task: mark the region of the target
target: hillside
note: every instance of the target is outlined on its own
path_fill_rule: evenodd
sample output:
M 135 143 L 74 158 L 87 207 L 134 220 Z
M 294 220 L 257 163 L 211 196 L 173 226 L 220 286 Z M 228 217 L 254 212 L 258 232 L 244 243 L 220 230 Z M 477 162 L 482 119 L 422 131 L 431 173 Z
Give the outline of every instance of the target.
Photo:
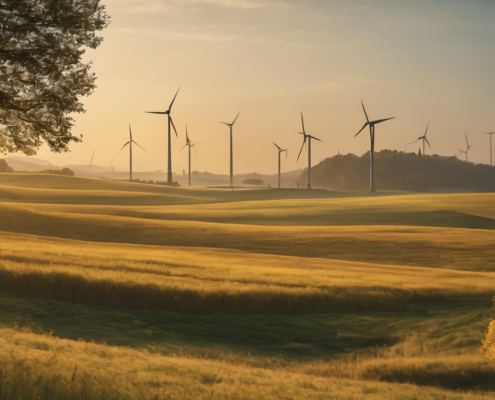
M 0 173 L 0 304 L 0 355 L 0 389 L 0 398 L 116 398 L 323 399 L 346 398 L 363 399 L 398 398 L 493 399 L 495 376 L 495 361 L 479 352 L 491 343 L 489 332 L 495 288 L 495 193 L 417 194 L 393 191 L 369 192 L 289 189 L 235 190 L 176 187 L 32 173 Z
M 375 153 L 375 184 L 378 190 L 431 191 L 451 190 L 489 192 L 495 191 L 495 167 L 483 164 L 476 164 L 464 161 L 455 157 L 447 157 L 436 155 L 421 155 L 388 150 L 384 150 Z M 353 154 L 338 155 L 324 160 L 312 168 L 312 187 L 328 188 L 334 190 L 352 190 L 365 191 L 369 189 L 370 171 L 370 156 L 368 152 L 359 157 Z M 307 171 L 305 169 L 299 178 L 299 182 L 306 182 Z

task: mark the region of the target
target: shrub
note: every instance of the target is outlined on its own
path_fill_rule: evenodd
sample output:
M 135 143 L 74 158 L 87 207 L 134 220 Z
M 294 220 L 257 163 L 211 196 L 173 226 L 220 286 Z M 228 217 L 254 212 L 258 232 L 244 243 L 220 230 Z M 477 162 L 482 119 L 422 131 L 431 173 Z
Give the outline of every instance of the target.
M 251 185 L 261 185 L 265 182 L 261 179 L 246 179 L 242 181 L 241 182 L 241 183 Z
M 57 170 L 49 169 L 41 171 L 41 173 L 50 174 L 62 175 L 67 176 L 74 176 L 74 171 L 68 168 L 64 168 L 60 170 Z

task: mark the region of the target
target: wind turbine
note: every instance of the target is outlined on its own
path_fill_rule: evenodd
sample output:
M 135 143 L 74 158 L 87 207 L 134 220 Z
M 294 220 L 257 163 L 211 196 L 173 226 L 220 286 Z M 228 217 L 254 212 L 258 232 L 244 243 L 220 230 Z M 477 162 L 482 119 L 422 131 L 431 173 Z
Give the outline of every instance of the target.
M 281 153 L 286 152 L 286 158 L 288 154 L 288 153 L 287 149 L 281 149 L 277 144 L 273 142 L 273 144 L 277 147 L 278 151 L 278 187 L 280 190 L 281 176 Z
M 191 148 L 194 148 L 197 154 L 197 148 L 196 150 L 195 146 L 202 141 L 195 143 L 192 142 L 188 137 L 187 124 L 186 126 L 186 143 L 180 151 L 181 151 L 187 146 L 188 146 L 189 158 L 188 165 L 189 163 L 189 176 L 188 180 L 189 182 L 189 186 L 191 186 Z
M 91 146 L 89 145 L 85 142 L 82 142 L 87 146 L 93 150 L 93 152 L 90 160 L 89 169 L 90 174 L 92 171 L 92 161 L 95 153 L 95 149 Z M 82 133 L 81 136 L 82 138 Z
M 117 154 L 122 150 L 128 145 L 129 145 L 130 155 L 130 180 L 132 183 L 132 143 L 136 144 L 139 147 L 145 151 L 147 151 L 145 149 L 138 144 L 132 138 L 132 134 L 131 127 L 129 124 L 129 128 L 130 140 L 124 144 L 124 145 L 114 156 L 110 164 L 112 164 L 113 161 Z
M 176 129 L 171 116 L 171 110 L 180 88 L 179 88 L 171 103 L 167 111 L 161 112 L 147 112 L 145 113 L 150 113 L 163 115 L 167 115 L 168 117 L 168 184 L 172 184 L 172 170 L 171 147 L 171 124 L 173 128 L 176 135 L 176 137 L 178 137 Z
M 299 154 L 297 160 L 298 160 L 303 149 L 306 143 L 306 140 L 308 140 L 308 172 L 307 185 L 307 189 L 311 189 L 311 139 L 313 139 L 317 140 L 321 142 L 321 140 L 315 137 L 306 134 L 305 131 L 303 116 L 302 112 L 301 111 L 301 116 L 303 132 L 299 133 L 304 135 L 303 143 Z
M 459 158 L 462 154 L 466 152 L 466 151 L 459 149 L 458 148 L 459 154 L 456 155 L 457 158 Z
M 358 135 L 363 131 L 366 126 L 370 126 L 370 138 L 371 142 L 370 161 L 370 192 L 375 192 L 374 183 L 374 147 L 375 129 L 375 125 L 382 122 L 396 118 L 394 117 L 385 119 L 375 120 L 370 122 L 367 115 L 363 102 L 361 101 L 362 105 L 367 121 L 360 130 L 354 137 Z
M 415 141 L 407 144 L 412 144 L 417 142 L 421 140 L 423 141 L 423 155 L 425 155 L 425 141 L 429 146 L 431 149 L 431 146 L 426 136 L 428 130 L 429 124 L 429 120 L 428 122 L 425 133 L 422 137 L 420 137 Z
M 468 161 L 468 152 L 473 145 L 469 145 L 466 133 L 465 135 L 466 143 L 467 147 L 465 152 L 466 154 L 466 161 Z
M 490 166 L 492 166 L 492 135 L 495 134 L 495 132 L 490 132 L 492 133 L 485 133 L 490 135 Z
M 240 113 L 241 112 L 239 112 L 234 120 L 231 124 L 223 122 L 220 122 L 230 127 L 230 186 L 233 187 L 233 147 L 232 132 L 232 128 L 238 117 Z

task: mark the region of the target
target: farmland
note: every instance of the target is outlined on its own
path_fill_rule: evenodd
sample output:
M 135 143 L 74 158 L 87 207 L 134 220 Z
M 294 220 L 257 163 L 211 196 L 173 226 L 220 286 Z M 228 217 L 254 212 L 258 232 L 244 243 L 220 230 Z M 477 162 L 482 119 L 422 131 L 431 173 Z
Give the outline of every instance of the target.
M 495 395 L 495 361 L 480 352 L 491 319 L 495 290 L 495 194 L 385 192 L 376 194 L 311 190 L 219 190 L 204 188 L 171 188 L 162 186 L 37 174 L 0 174 L 0 304 L 0 396 L 22 398 L 299 398 L 487 398 Z

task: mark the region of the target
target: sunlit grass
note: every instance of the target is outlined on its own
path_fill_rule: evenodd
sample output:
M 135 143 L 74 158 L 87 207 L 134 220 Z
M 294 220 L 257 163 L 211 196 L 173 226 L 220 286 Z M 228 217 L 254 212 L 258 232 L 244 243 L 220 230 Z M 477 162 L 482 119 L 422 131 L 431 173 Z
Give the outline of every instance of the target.
M 35 174 L 0 174 L 0 288 L 8 314 L 0 317 L 0 397 L 13 398 L 325 398 L 473 398 L 493 396 L 495 373 L 493 322 L 488 332 L 490 300 L 495 292 L 495 194 L 430 194 L 384 193 L 377 195 L 323 191 L 281 190 L 224 191 L 201 188 L 170 188 L 163 186 Z M 30 323 L 11 328 L 22 317 L 35 319 L 49 330 L 57 324 L 56 338 Z M 104 337 L 125 347 L 105 345 Z M 464 391 L 460 394 L 430 387 Z M 19 296 L 37 297 L 24 302 Z
M 387 373 L 402 374 L 403 378 L 412 381 L 425 377 L 434 385 L 439 378 L 441 364 L 444 372 L 461 374 L 465 381 L 466 375 L 484 371 L 493 377 L 495 366 L 482 359 L 452 358 L 438 360 L 436 369 L 427 368 L 431 363 L 430 359 L 400 360 L 389 360 L 387 365 L 378 359 L 361 362 L 349 360 L 334 364 L 316 362 L 310 365 L 291 363 L 270 368 L 255 368 L 235 362 L 235 355 L 227 355 L 220 361 L 195 359 L 179 354 L 155 354 L 143 349 L 109 346 L 103 343 L 90 343 L 83 341 L 71 341 L 40 332 L 34 333 L 32 329 L 12 329 L 2 328 L 0 332 L 0 395 L 5 398 L 38 398 L 42 399 L 59 398 L 122 398 L 145 399 L 180 398 L 210 398 L 237 399 L 260 398 L 268 399 L 295 398 L 347 399 L 350 395 L 355 399 L 393 397 L 400 398 L 411 397 L 457 399 L 460 395 L 453 391 L 399 384 L 382 383 L 377 380 L 402 380 L 388 377 Z M 463 393 L 462 398 L 484 398 L 484 392 L 476 393 Z
M 494 274 L 462 271 L 404 267 L 399 268 L 381 265 L 319 259 L 263 255 L 233 251 L 191 248 L 166 248 L 146 246 L 92 243 L 45 238 L 35 236 L 0 234 L 0 289 L 7 292 L 73 302 L 121 307 L 157 308 L 173 311 L 198 313 L 213 312 L 249 313 L 258 312 L 298 313 L 305 312 L 348 312 L 405 310 L 413 303 L 429 303 L 462 297 L 487 297 L 495 295 L 495 278 Z

